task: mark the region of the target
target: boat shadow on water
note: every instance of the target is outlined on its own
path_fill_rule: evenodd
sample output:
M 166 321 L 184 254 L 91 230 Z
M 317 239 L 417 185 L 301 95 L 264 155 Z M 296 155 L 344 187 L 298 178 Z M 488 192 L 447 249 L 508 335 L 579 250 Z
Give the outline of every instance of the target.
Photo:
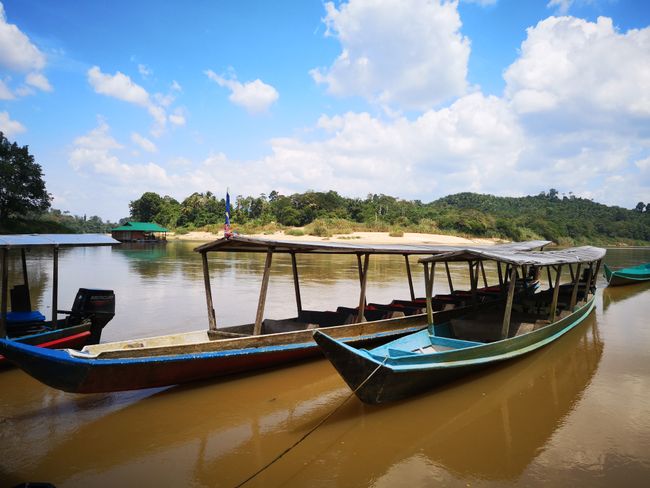
M 15 483 L 22 482 L 21 474 L 61 482 L 73 480 L 79 483 L 101 479 L 104 485 L 122 482 L 130 466 L 138 465 L 138 473 L 146 472 L 148 481 L 171 479 L 175 476 L 209 486 L 233 486 L 247 478 L 300 438 L 346 400 L 345 404 L 308 438 L 257 478 L 252 486 L 300 485 L 311 480 L 323 480 L 323 484 L 345 479 L 355 486 L 368 486 L 379 480 L 390 481 L 415 465 L 436 466 L 456 476 L 495 480 L 514 479 L 522 473 L 578 404 L 598 368 L 604 347 L 593 314 L 579 327 L 567 333 L 565 339 L 509 364 L 478 373 L 426 394 L 382 406 L 371 406 L 349 397 L 349 390 L 327 361 L 318 361 L 269 371 L 261 376 L 243 375 L 164 389 L 135 393 L 76 395 L 57 393 L 64 398 L 59 409 L 41 409 L 43 431 L 23 433 L 23 451 L 32 442 L 40 447 L 25 454 L 25 473 L 15 468 Z M 20 419 L 11 418 L 5 435 L 20 429 Z M 95 417 L 83 421 L 94 407 Z M 68 462 L 72 452 L 76 462 Z M 62 419 L 61 408 L 68 418 Z

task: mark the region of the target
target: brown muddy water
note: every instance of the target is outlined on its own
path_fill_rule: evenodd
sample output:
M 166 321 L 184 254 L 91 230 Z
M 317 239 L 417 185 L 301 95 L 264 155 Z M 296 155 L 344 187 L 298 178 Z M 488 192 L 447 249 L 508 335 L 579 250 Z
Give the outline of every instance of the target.
M 650 475 L 650 285 L 641 285 L 598 290 L 596 310 L 588 319 L 557 342 L 529 356 L 408 400 L 383 406 L 366 406 L 355 398 L 327 361 L 319 359 L 265 372 L 168 388 L 110 394 L 74 395 L 47 388 L 17 369 L 0 370 L 0 487 L 28 481 L 47 481 L 59 487 L 213 487 L 235 487 L 294 443 L 332 411 L 346 402 L 311 435 L 245 486 L 333 487 L 454 486 L 648 486 Z M 79 248 L 61 252 L 59 307 L 68 307 L 78 286 L 114 288 L 117 299 L 117 316 L 105 330 L 103 341 L 205 328 L 207 323 L 200 259 L 192 250 L 196 243 L 171 241 L 166 247 Z M 253 321 L 264 259 L 263 255 L 211 257 L 212 282 L 218 325 Z M 355 306 L 359 296 L 356 260 L 345 256 L 299 257 L 304 308 L 331 309 L 337 305 Z M 402 258 L 372 257 L 368 288 L 369 302 L 409 297 Z M 274 261 L 266 314 L 277 319 L 295 313 L 290 262 L 281 258 Z M 50 257 L 34 251 L 28 256 L 33 299 L 48 316 L 51 287 Z M 650 249 L 609 250 L 605 262 L 619 267 L 650 261 Z M 412 264 L 420 296 L 424 292 L 420 268 Z M 466 270 L 459 267 L 452 270 L 460 286 Z M 444 275 L 438 275 L 436 290 L 446 291 Z M 12 275 L 20 263 L 12 263 Z

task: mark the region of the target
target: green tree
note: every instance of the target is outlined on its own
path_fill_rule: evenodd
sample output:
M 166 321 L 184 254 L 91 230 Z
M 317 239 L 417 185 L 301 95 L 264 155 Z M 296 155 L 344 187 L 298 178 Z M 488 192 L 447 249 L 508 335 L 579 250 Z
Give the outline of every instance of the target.
M 11 143 L 0 131 L 0 222 L 14 215 L 24 215 L 31 212 L 45 212 L 50 206 L 50 196 L 46 190 L 41 166 L 34 161 L 34 157 L 29 154 L 28 146 L 19 147 L 16 143 Z
M 138 199 L 130 202 L 129 205 L 131 218 L 135 221 L 144 222 L 153 222 L 155 217 L 160 211 L 163 205 L 163 198 L 155 192 L 146 192 Z

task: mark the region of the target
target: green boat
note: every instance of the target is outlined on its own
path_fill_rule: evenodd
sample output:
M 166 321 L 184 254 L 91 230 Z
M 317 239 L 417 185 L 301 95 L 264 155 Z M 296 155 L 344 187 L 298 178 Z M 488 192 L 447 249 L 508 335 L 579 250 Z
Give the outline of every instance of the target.
M 644 282 L 650 281 L 650 263 L 644 263 L 636 266 L 613 270 L 605 264 L 603 265 L 604 269 L 604 275 L 608 283 L 608 286 L 616 286 L 632 284 L 638 284 Z
M 596 280 L 605 249 L 585 246 L 558 251 L 538 252 L 469 249 L 437 255 L 419 260 L 424 264 L 427 302 L 431 301 L 436 262 L 465 261 L 469 263 L 470 279 L 473 292 L 477 290 L 478 268 L 486 261 L 496 261 L 503 300 L 496 301 L 488 308 L 479 308 L 462 317 L 440 320 L 429 311 L 429 324 L 426 328 L 370 350 L 358 349 L 332 338 L 320 331 L 314 332 L 314 338 L 326 356 L 358 397 L 366 403 L 375 404 L 399 400 L 424 391 L 471 373 L 530 353 L 556 340 L 583 321 L 593 311 Z M 539 277 L 545 269 L 549 287 L 544 290 L 517 286 L 518 281 Z M 562 271 L 568 267 L 571 275 L 570 282 L 562 284 Z

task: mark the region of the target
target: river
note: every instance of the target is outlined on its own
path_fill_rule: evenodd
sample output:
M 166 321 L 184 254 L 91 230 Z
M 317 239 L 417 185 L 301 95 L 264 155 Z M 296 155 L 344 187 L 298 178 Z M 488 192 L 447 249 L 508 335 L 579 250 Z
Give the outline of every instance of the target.
M 16 368 L 0 370 L 0 487 L 28 481 L 47 481 L 61 487 L 210 487 L 235 487 L 300 439 L 323 418 L 338 408 L 316 431 L 244 486 L 261 487 L 528 486 L 647 486 L 650 469 L 650 284 L 606 289 L 600 277 L 596 309 L 588 319 L 557 342 L 526 357 L 405 401 L 381 406 L 363 405 L 349 390 L 327 361 L 319 359 L 273 370 L 181 386 L 110 394 L 72 395 L 44 386 Z M 110 288 L 116 292 L 117 315 L 104 331 L 104 342 L 208 327 L 200 257 L 191 250 L 199 243 L 172 240 L 165 246 L 131 246 L 66 249 L 59 254 L 59 308 L 68 308 L 78 287 Z M 217 319 L 219 326 L 253 321 L 264 263 L 264 255 L 222 255 L 209 258 Z M 332 310 L 337 305 L 356 306 L 359 286 L 356 260 L 348 256 L 299 256 L 303 308 Z M 371 257 L 368 287 L 368 301 L 380 302 L 409 295 L 402 257 Z M 265 315 L 278 319 L 295 313 L 290 260 L 275 257 Z M 51 258 L 45 253 L 36 250 L 28 254 L 33 301 L 50 317 Z M 616 267 L 650 261 L 650 249 L 609 249 L 605 261 Z M 423 295 L 423 280 L 414 259 L 412 266 L 418 294 Z M 466 269 L 454 265 L 452 272 L 460 288 Z M 445 293 L 446 281 L 441 274 L 435 289 Z M 10 277 L 19 272 L 19 262 L 10 266 Z

